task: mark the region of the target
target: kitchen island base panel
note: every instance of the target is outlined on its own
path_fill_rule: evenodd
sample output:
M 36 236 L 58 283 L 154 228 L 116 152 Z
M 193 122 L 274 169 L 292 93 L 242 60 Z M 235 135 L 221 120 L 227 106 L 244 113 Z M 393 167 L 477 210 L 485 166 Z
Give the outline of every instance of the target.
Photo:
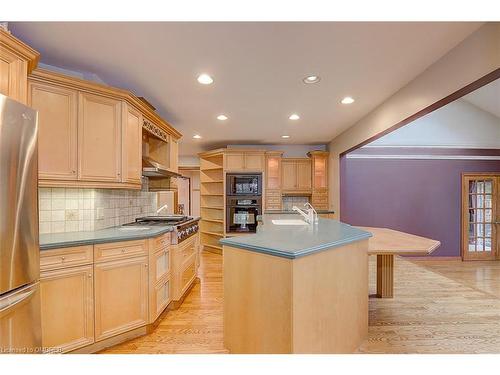
M 393 272 L 394 264 L 394 254 L 378 254 L 377 257 L 377 298 L 392 298 L 393 296 L 394 281 L 393 278 L 394 270 Z
M 224 246 L 224 345 L 232 353 L 353 353 L 368 335 L 368 241 L 364 240 L 294 259 L 290 259 Z

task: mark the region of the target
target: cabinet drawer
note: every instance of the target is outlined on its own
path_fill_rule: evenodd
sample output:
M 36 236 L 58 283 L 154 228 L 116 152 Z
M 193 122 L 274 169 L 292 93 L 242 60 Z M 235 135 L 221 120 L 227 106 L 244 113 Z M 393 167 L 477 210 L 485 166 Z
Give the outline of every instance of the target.
M 194 235 L 192 238 L 185 242 L 180 245 L 179 250 L 179 254 L 182 262 L 184 261 L 195 254 L 197 246 L 196 245 L 196 238 Z
M 128 258 L 136 256 L 142 256 L 147 255 L 147 246 L 145 240 L 138 241 L 129 241 L 94 245 L 94 258 L 96 263 L 120 259 Z
M 40 252 L 40 270 L 42 271 L 82 265 L 91 264 L 93 261 L 93 248 L 92 244 L 87 246 L 83 246 L 49 250 L 44 250 Z
M 170 233 L 166 233 L 161 236 L 157 237 L 153 239 L 154 249 L 155 251 L 163 249 L 169 246 L 171 242 L 171 235 Z

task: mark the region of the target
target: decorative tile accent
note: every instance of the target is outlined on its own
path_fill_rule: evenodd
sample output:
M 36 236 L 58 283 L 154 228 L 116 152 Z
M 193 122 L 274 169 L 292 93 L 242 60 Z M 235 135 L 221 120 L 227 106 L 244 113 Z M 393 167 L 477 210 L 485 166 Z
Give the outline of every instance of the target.
M 53 188 L 39 188 L 39 229 L 41 234 L 80 231 L 89 231 L 111 227 L 134 221 L 136 217 L 154 214 L 157 208 L 157 194 L 153 192 L 144 192 L 132 190 L 99 189 Z
M 292 211 L 293 206 L 296 206 L 300 208 L 303 208 L 304 204 L 309 202 L 309 197 L 307 196 L 283 196 L 282 200 L 283 206 L 283 210 L 286 211 Z

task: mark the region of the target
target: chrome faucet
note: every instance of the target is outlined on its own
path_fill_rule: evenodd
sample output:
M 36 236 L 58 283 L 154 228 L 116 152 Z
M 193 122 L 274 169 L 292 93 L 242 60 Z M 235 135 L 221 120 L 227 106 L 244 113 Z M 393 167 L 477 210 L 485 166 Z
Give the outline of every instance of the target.
M 301 209 L 296 206 L 293 206 L 291 210 L 296 211 L 303 216 L 306 222 L 310 224 L 313 224 L 318 222 L 318 215 L 316 211 L 312 205 L 308 202 L 303 206 L 307 208 L 305 212 Z
M 162 210 L 167 209 L 168 209 L 168 205 L 166 204 L 164 205 L 158 209 L 157 209 L 156 213 L 159 214 Z

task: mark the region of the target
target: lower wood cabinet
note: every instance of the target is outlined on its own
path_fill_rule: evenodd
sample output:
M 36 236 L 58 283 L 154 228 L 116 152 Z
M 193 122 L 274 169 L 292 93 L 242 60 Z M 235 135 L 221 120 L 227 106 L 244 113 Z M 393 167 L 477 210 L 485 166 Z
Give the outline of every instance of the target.
M 171 301 L 171 283 L 169 277 L 158 281 L 150 291 L 150 298 L 149 302 L 150 310 L 150 322 L 152 323 L 158 318 L 168 305 Z
M 94 343 L 94 309 L 93 268 L 91 264 L 82 266 L 57 269 L 56 270 L 42 271 L 40 279 L 41 299 L 42 345 L 50 351 L 52 350 L 66 352 Z
M 95 340 L 99 341 L 144 325 L 148 323 L 148 266 L 147 257 L 137 257 L 99 263 L 94 264 L 95 292 Z

